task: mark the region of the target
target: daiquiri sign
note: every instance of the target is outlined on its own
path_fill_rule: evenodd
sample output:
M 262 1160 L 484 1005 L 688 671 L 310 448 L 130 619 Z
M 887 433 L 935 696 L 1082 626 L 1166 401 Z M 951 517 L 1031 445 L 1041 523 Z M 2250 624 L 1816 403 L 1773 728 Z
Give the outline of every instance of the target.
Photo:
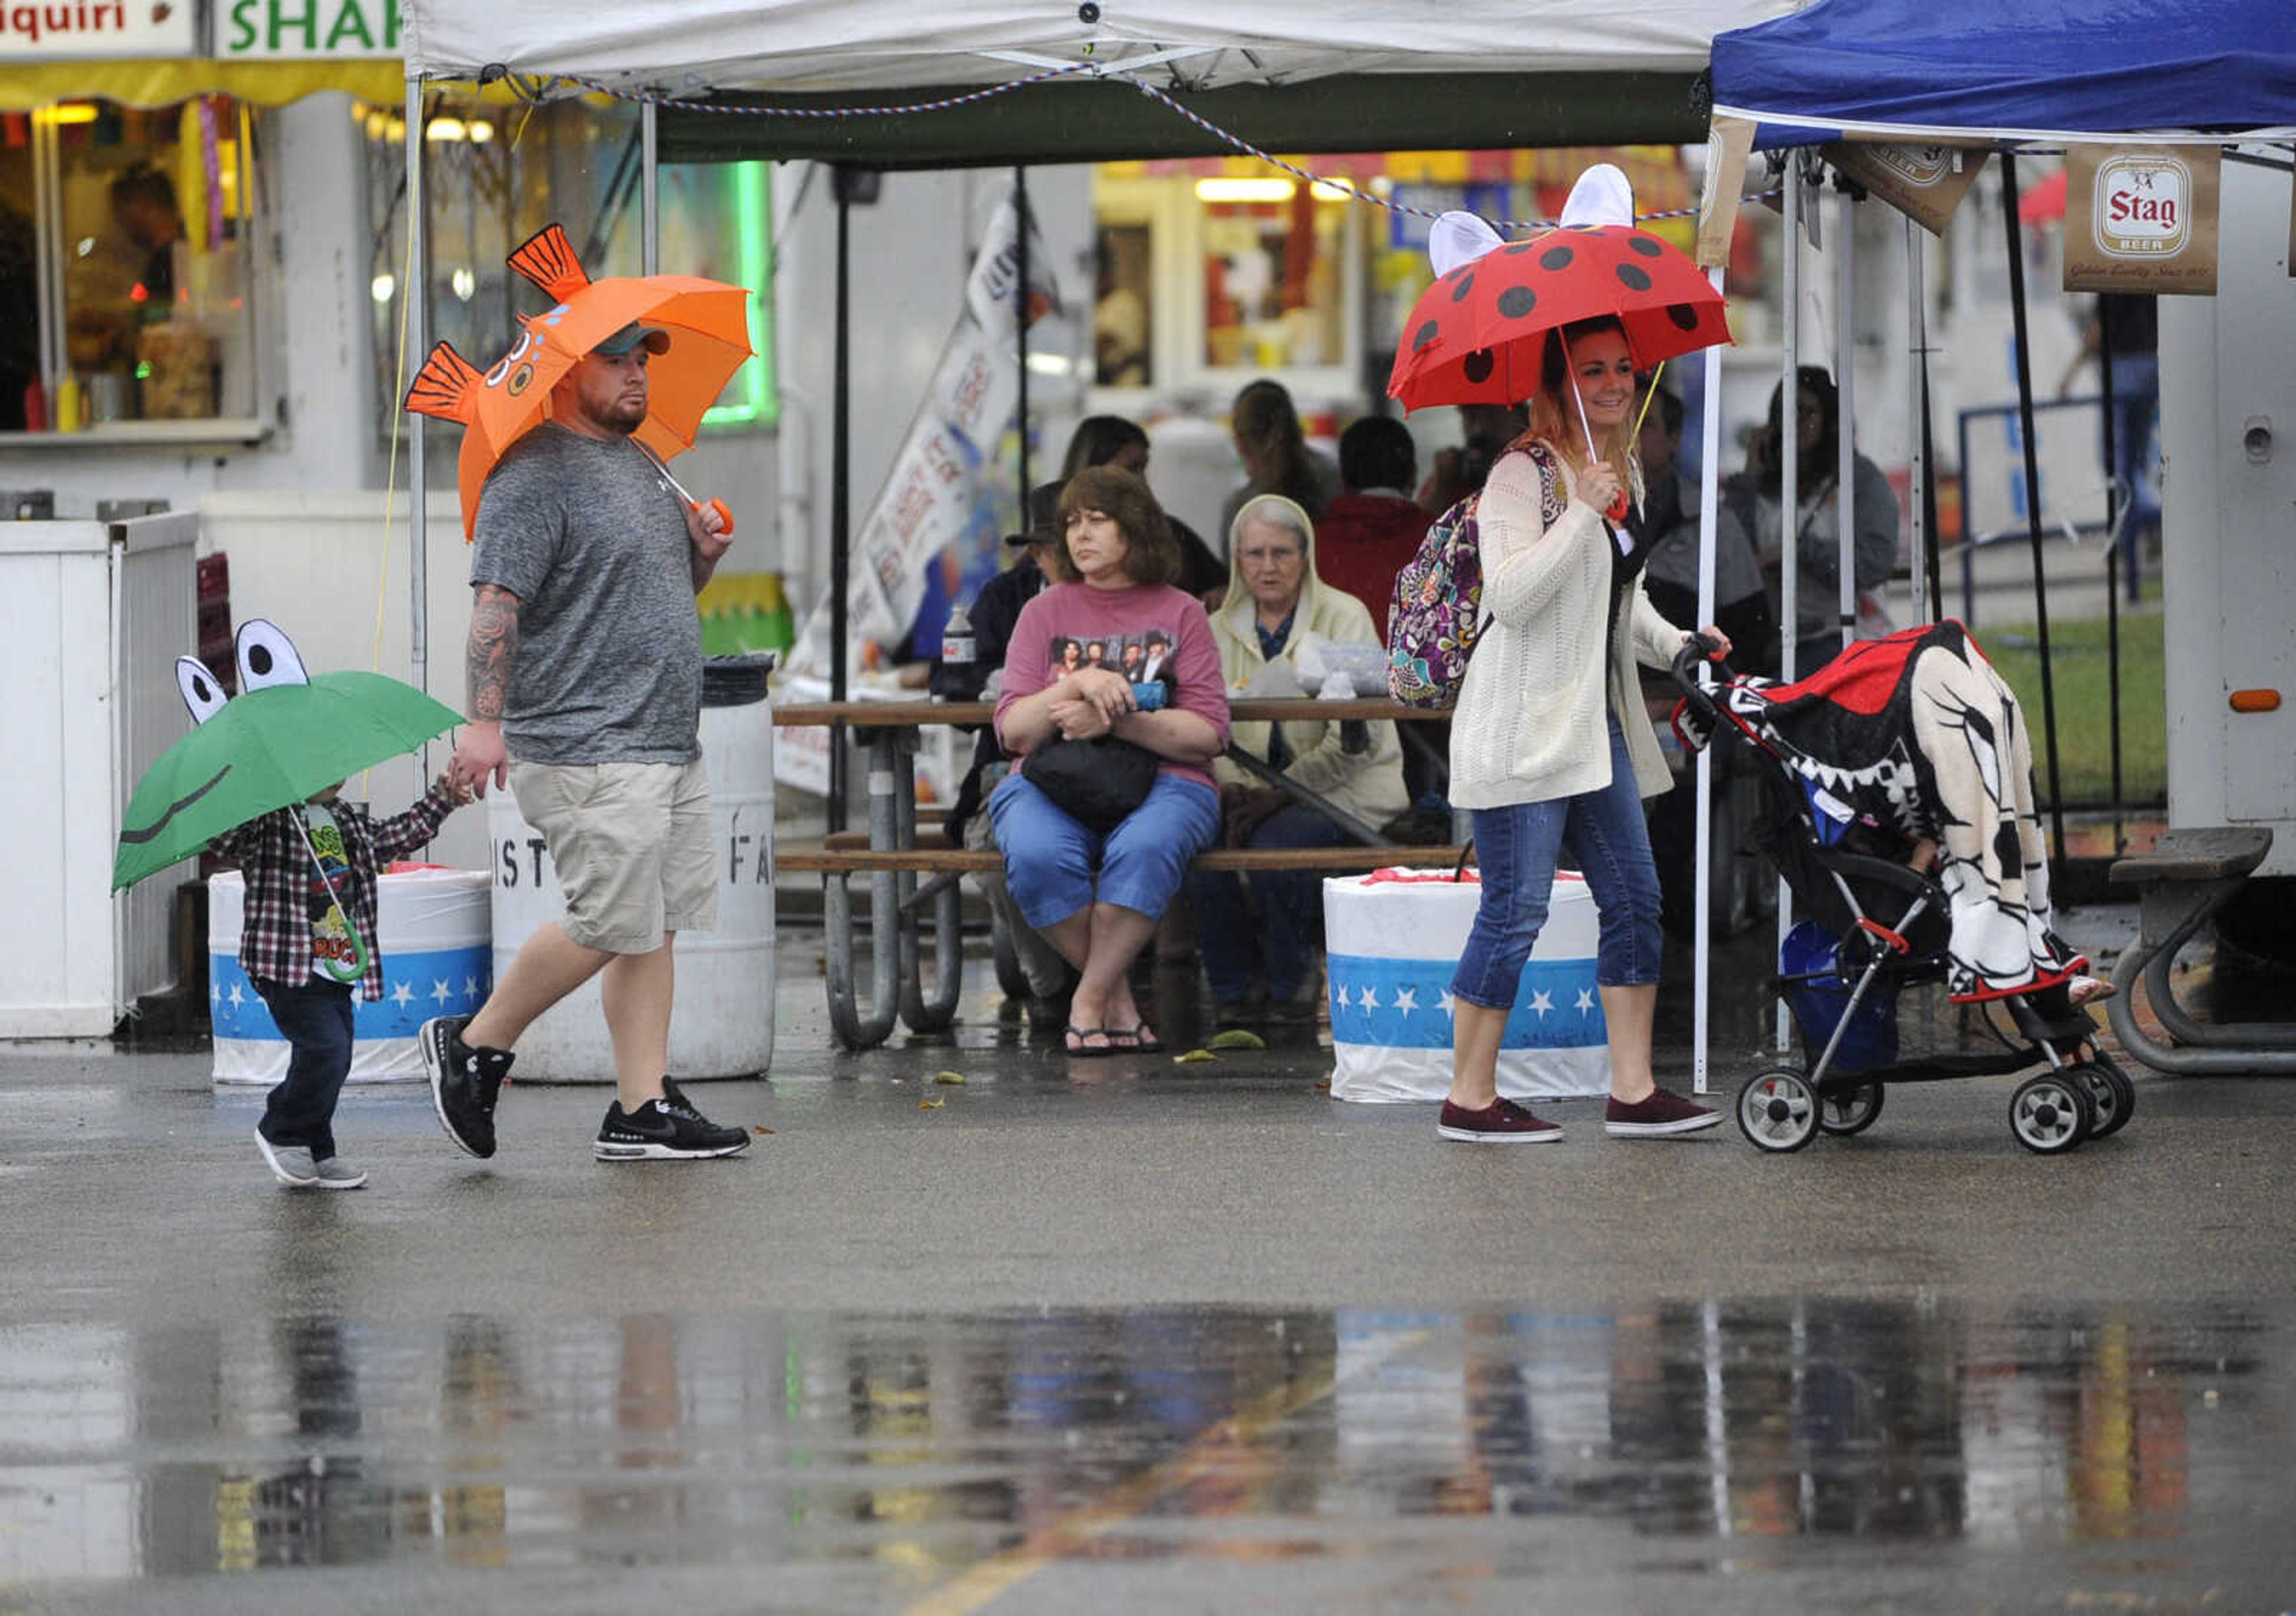
M 18 0 L 0 0 L 0 62 L 75 61 L 102 58 L 188 56 L 196 51 L 195 13 L 192 0 L 108 0 L 104 3 L 34 4 Z
M 2142 148 L 2075 144 L 2068 148 L 2064 283 L 2066 291 L 2213 295 L 2216 291 L 2219 152 L 2210 147 Z

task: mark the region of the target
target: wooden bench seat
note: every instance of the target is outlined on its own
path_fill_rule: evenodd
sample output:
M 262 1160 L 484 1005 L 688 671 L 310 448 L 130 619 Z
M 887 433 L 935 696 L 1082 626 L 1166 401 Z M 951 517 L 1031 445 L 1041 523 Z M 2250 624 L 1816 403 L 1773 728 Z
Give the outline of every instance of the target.
M 1301 849 L 1218 849 L 1199 855 L 1192 867 L 1210 871 L 1363 872 L 1391 866 L 1449 868 L 1458 865 L 1461 848 L 1421 845 L 1384 847 L 1349 846 Z M 997 870 L 1003 866 L 1002 855 L 996 850 L 943 848 L 886 850 L 841 845 L 841 836 L 826 847 L 819 843 L 776 844 L 774 856 L 776 873 L 857 874 L 888 871 L 925 874 Z

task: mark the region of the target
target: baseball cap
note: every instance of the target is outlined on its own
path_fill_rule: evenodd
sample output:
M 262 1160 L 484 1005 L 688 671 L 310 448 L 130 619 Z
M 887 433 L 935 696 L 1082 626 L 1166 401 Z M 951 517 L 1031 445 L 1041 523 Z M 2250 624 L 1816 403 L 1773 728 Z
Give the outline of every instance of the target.
M 1031 490 L 1028 502 L 1030 530 L 1008 533 L 1004 541 L 1007 546 L 1021 546 L 1041 542 L 1057 542 L 1060 537 L 1056 504 L 1062 486 L 1060 482 L 1046 482 Z
M 605 357 L 619 357 L 643 344 L 651 353 L 657 356 L 666 351 L 670 342 L 669 333 L 659 328 L 648 327 L 634 322 L 622 327 L 597 343 L 592 352 Z

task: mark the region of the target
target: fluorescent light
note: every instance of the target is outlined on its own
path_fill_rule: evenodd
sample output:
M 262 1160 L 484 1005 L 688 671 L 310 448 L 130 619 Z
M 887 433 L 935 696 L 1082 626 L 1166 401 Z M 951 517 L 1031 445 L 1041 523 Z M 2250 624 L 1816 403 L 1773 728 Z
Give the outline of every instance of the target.
M 375 276 L 371 283 L 371 295 L 373 301 L 379 305 L 389 303 L 395 292 L 396 285 L 395 277 L 387 272 Z
M 484 119 L 473 119 L 469 123 L 467 130 L 469 141 L 476 146 L 490 143 L 495 135 L 495 127 L 491 122 Z
M 442 116 L 430 119 L 426 127 L 426 139 L 434 143 L 463 142 L 467 136 L 467 130 L 463 122 L 456 118 Z
M 53 125 L 76 125 L 91 123 L 96 120 L 99 112 L 94 103 L 73 102 L 59 103 L 46 110 L 45 120 Z
M 1315 200 L 1324 201 L 1346 201 L 1354 200 L 1356 193 L 1353 190 L 1336 185 L 1319 182 L 1310 186 L 1311 195 Z
M 458 300 L 469 302 L 474 295 L 476 283 L 474 274 L 467 267 L 457 267 L 451 275 L 452 289 Z
M 1195 193 L 1199 201 L 1209 203 L 1277 203 L 1290 201 L 1296 191 L 1296 185 L 1287 178 L 1208 177 L 1196 182 Z
M 1028 357 L 1028 367 L 1032 373 L 1052 376 L 1066 377 L 1072 373 L 1073 366 L 1066 355 L 1052 352 L 1031 352 Z

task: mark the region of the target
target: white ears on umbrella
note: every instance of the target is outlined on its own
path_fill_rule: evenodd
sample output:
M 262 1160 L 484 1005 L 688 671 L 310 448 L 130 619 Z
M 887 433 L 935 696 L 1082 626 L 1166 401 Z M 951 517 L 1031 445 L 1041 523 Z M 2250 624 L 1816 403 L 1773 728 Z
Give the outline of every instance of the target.
M 1636 219 L 1632 185 L 1623 172 L 1614 165 L 1604 163 L 1594 165 L 1582 173 L 1567 199 L 1560 221 L 1562 226 L 1633 226 Z
M 1475 261 L 1503 242 L 1492 226 L 1478 215 L 1459 211 L 1447 211 L 1439 216 L 1430 229 L 1428 249 L 1431 265 L 1438 279 L 1465 264 Z

